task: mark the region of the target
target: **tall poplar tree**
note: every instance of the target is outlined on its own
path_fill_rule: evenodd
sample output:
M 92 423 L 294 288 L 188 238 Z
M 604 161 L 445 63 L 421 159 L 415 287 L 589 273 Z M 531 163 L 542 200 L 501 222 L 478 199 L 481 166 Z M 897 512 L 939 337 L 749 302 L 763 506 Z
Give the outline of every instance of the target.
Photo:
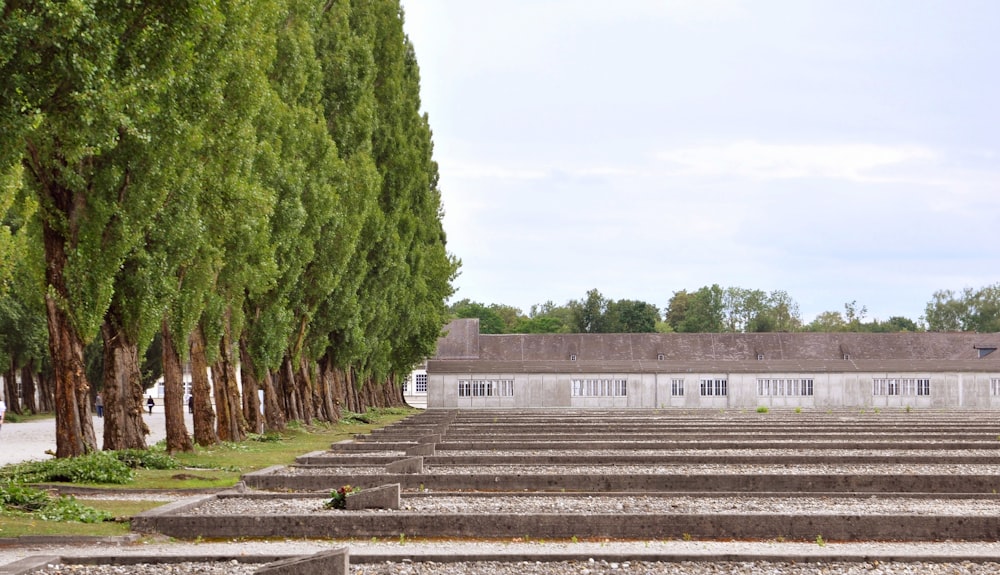
M 83 346 L 96 335 L 111 301 L 115 277 L 130 253 L 142 243 L 145 232 L 161 208 L 172 177 L 173 166 L 188 161 L 178 143 L 186 133 L 177 129 L 186 104 L 182 94 L 188 71 L 196 60 L 197 37 L 213 27 L 213 3 L 193 1 L 123 3 L 94 0 L 71 2 L 43 1 L 5 6 L 0 31 L 3 47 L 0 51 L 0 126 L 0 173 L 19 161 L 25 168 L 25 183 L 40 203 L 46 266 L 46 299 L 50 352 L 55 373 L 57 457 L 80 455 L 97 448 L 90 415 L 90 388 L 83 369 Z

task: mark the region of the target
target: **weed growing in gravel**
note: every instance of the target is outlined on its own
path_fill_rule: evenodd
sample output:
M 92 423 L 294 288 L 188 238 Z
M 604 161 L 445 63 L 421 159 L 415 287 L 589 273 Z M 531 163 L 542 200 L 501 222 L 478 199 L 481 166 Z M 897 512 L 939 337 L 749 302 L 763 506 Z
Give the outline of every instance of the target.
M 825 547 L 826 546 L 826 542 L 822 536 L 823 535 L 817 535 L 816 540 L 817 545 L 821 547 Z
M 690 541 L 692 540 L 692 536 L 688 533 L 686 533 L 686 532 L 682 534 L 682 540 L 685 541 Z
M 800 413 L 802 412 L 802 408 L 800 407 L 796 407 L 794 411 L 796 412 L 794 413 Z
M 406 541 L 406 538 L 405 533 L 400 533 L 399 536 L 399 545 L 405 545 Z
M 758 406 L 756 409 L 757 413 L 768 413 L 769 409 L 767 406 Z

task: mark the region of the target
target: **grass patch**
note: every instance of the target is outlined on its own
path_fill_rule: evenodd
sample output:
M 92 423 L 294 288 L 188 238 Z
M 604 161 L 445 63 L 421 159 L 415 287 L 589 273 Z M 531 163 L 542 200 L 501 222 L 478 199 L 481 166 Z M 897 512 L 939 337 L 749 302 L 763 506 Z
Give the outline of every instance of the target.
M 11 516 L 0 513 L 0 538 L 27 536 L 93 536 L 106 537 L 127 535 L 130 531 L 129 519 L 139 513 L 163 505 L 163 501 L 109 500 L 76 500 L 81 504 L 109 515 L 114 519 L 97 523 L 89 523 L 43 520 L 28 516 Z
M 419 411 L 411 408 L 393 408 L 381 410 L 370 410 L 364 414 L 346 414 L 343 420 L 335 424 L 320 423 L 306 427 L 293 421 L 284 432 L 250 436 L 246 441 L 237 443 L 229 442 L 207 447 L 196 446 L 193 452 L 166 456 L 162 442 L 147 451 L 101 452 L 78 458 L 16 464 L 0 468 L 0 480 L 30 483 L 54 483 L 67 482 L 76 485 L 101 488 L 156 489 L 170 490 L 187 489 L 220 489 L 234 486 L 243 474 L 275 465 L 291 465 L 298 456 L 311 452 L 326 450 L 333 443 L 386 426 Z
M 194 452 L 174 454 L 176 465 L 168 464 L 162 443 L 143 453 L 98 453 L 94 463 L 83 463 L 84 470 L 93 470 L 109 464 L 112 456 L 117 463 L 127 464 L 132 479 L 123 484 L 98 483 L 85 473 L 75 477 L 74 485 L 103 488 L 117 492 L 130 489 L 156 490 L 209 489 L 222 489 L 234 486 L 242 474 L 277 465 L 290 465 L 299 456 L 309 452 L 325 450 L 333 443 L 372 431 L 403 419 L 419 411 L 408 408 L 371 410 L 364 414 L 350 414 L 340 423 L 303 426 L 294 421 L 285 432 L 252 437 L 241 443 L 225 443 L 206 448 L 196 447 Z M 15 537 L 25 535 L 63 535 L 114 536 L 127 534 L 129 530 L 128 520 L 137 513 L 165 504 L 160 501 L 130 501 L 89 499 L 78 501 L 84 505 L 109 514 L 114 520 L 92 523 L 44 520 L 33 514 L 0 513 L 0 537 Z M 19 477 L 30 476 L 28 464 L 16 464 L 0 468 L 0 481 L 14 481 Z M 71 477 L 43 478 L 36 476 L 33 481 L 63 481 Z M 65 465 L 64 460 L 55 463 L 39 462 L 58 466 Z

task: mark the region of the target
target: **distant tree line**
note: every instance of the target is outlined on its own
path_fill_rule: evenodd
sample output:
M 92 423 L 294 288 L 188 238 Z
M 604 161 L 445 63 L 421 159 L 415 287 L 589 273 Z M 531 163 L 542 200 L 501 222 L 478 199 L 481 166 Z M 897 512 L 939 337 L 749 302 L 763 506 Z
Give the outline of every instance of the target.
M 184 427 L 183 364 L 192 365 L 195 443 L 242 440 L 248 433 L 282 429 L 288 421 L 336 420 L 342 410 L 402 404 L 400 381 L 433 350 L 448 313 L 446 306 L 459 262 L 447 253 L 429 119 L 420 112 L 419 71 L 398 0 L 267 0 L 231 3 L 196 0 L 178 2 L 8 2 L 0 26 L 0 358 L 7 399 L 12 411 L 55 411 L 58 456 L 76 456 L 97 449 L 91 414 L 95 394 L 104 394 L 104 449 L 144 448 L 147 429 L 142 419 L 144 391 L 162 372 L 169 451 L 192 449 L 192 438 Z M 13 388 L 19 377 L 24 394 Z
M 821 332 L 872 332 L 967 331 L 990 332 L 1000 331 L 1000 284 L 977 289 L 967 288 L 960 293 L 947 290 L 936 292 L 926 307 L 924 316 L 916 320 L 895 315 L 886 320 L 866 319 L 868 309 L 854 301 L 845 303 L 843 311 L 824 311 L 809 323 L 803 323 L 797 302 L 786 292 L 779 290 L 769 292 L 736 287 L 723 288 L 714 284 L 693 291 L 683 290 L 674 292 L 663 312 L 653 304 L 636 300 L 612 300 L 605 297 L 596 289 L 589 290 L 583 298 L 558 306 L 551 301 L 531 307 L 527 314 L 515 307 L 503 304 L 485 304 L 465 299 L 452 303 L 450 309 L 454 318 L 480 318 L 480 332 L 490 334 L 515 333 L 629 333 L 676 332 L 680 333 Z

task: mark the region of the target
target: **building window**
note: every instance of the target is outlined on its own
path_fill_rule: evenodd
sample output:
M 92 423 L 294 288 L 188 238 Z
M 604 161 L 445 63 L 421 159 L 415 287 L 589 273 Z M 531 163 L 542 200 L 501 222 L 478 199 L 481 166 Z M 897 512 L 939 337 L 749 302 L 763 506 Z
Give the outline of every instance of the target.
M 415 389 L 416 393 L 427 393 L 427 385 L 428 377 L 426 373 L 417 373 L 415 376 Z
M 627 396 L 627 380 L 623 379 L 573 379 L 571 382 L 571 393 L 573 397 L 623 397 Z
M 990 378 L 990 388 L 992 396 L 1000 396 L 1000 378 Z
M 700 382 L 700 396 L 727 396 L 727 379 L 702 379 Z
M 458 397 L 513 397 L 513 380 L 506 380 L 458 380 Z
M 813 396 L 814 380 L 810 378 L 784 379 L 775 379 L 757 378 L 757 392 L 758 396 Z
M 684 396 L 684 379 L 677 378 L 671 380 L 671 396 Z
M 873 396 L 930 396 L 930 383 L 929 379 L 909 378 L 873 378 Z

